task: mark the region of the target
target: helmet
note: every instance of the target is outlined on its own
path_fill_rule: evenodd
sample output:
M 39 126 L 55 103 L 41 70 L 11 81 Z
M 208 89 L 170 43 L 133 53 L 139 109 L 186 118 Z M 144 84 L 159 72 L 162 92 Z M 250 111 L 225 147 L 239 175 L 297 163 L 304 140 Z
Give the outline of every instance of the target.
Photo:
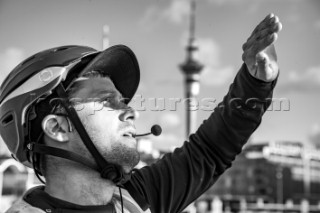
M 36 106 L 54 92 L 60 84 L 64 88 L 69 88 L 75 79 L 89 71 L 96 70 L 101 71 L 110 77 L 116 87 L 124 97 L 127 104 L 130 101 L 135 93 L 139 84 L 140 74 L 137 60 L 133 52 L 127 47 L 123 45 L 117 45 L 100 52 L 90 47 L 82 46 L 63 46 L 49 49 L 38 53 L 28 58 L 13 69 L 3 82 L 0 88 L 0 133 L 4 141 L 15 159 L 30 167 L 29 160 L 27 156 L 27 146 L 30 142 L 30 122 L 28 122 L 32 116 L 31 109 Z

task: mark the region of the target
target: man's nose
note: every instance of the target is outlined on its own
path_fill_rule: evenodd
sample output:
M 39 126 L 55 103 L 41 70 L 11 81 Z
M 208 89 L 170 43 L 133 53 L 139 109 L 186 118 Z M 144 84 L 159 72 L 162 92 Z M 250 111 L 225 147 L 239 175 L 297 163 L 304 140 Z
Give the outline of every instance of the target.
M 122 121 L 134 121 L 139 117 L 139 113 L 131 107 L 126 107 L 128 108 L 122 109 L 122 113 L 120 114 L 119 119 Z

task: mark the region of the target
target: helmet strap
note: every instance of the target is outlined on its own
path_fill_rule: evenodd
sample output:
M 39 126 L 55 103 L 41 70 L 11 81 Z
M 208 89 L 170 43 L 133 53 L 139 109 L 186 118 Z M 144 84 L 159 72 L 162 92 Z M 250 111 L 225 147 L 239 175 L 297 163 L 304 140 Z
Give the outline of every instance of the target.
M 68 103 L 68 99 L 66 91 L 61 83 L 56 88 L 57 94 L 62 105 L 65 109 L 67 113 L 69 118 L 73 124 L 84 144 L 93 157 L 97 165 L 92 165 L 88 160 L 81 156 L 75 153 L 70 152 L 65 150 L 47 146 L 38 144 L 30 144 L 29 150 L 38 153 L 56 156 L 74 161 L 82 164 L 86 166 L 99 172 L 102 178 L 108 179 L 114 182 L 115 184 L 120 185 L 124 183 L 130 179 L 131 173 L 127 174 L 120 165 L 113 163 L 107 162 L 102 156 L 94 145 L 92 141 L 84 127 L 73 106 Z

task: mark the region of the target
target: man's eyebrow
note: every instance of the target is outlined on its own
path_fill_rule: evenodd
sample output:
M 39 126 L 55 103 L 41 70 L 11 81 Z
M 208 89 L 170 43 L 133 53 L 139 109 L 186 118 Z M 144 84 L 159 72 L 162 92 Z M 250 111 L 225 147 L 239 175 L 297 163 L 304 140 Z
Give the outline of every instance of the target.
M 97 95 L 102 96 L 107 95 L 111 95 L 113 97 L 119 97 L 119 99 L 123 99 L 123 98 L 122 94 L 118 93 L 115 91 L 102 90 L 98 92 L 97 91 Z

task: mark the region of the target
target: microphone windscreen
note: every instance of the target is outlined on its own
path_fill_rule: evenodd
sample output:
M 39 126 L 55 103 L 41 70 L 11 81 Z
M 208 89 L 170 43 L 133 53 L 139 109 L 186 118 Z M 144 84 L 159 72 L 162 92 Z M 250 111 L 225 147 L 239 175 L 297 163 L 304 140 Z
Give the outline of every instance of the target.
M 162 130 L 162 128 L 158 125 L 153 125 L 151 129 L 151 133 L 156 136 L 159 136 L 161 134 Z

